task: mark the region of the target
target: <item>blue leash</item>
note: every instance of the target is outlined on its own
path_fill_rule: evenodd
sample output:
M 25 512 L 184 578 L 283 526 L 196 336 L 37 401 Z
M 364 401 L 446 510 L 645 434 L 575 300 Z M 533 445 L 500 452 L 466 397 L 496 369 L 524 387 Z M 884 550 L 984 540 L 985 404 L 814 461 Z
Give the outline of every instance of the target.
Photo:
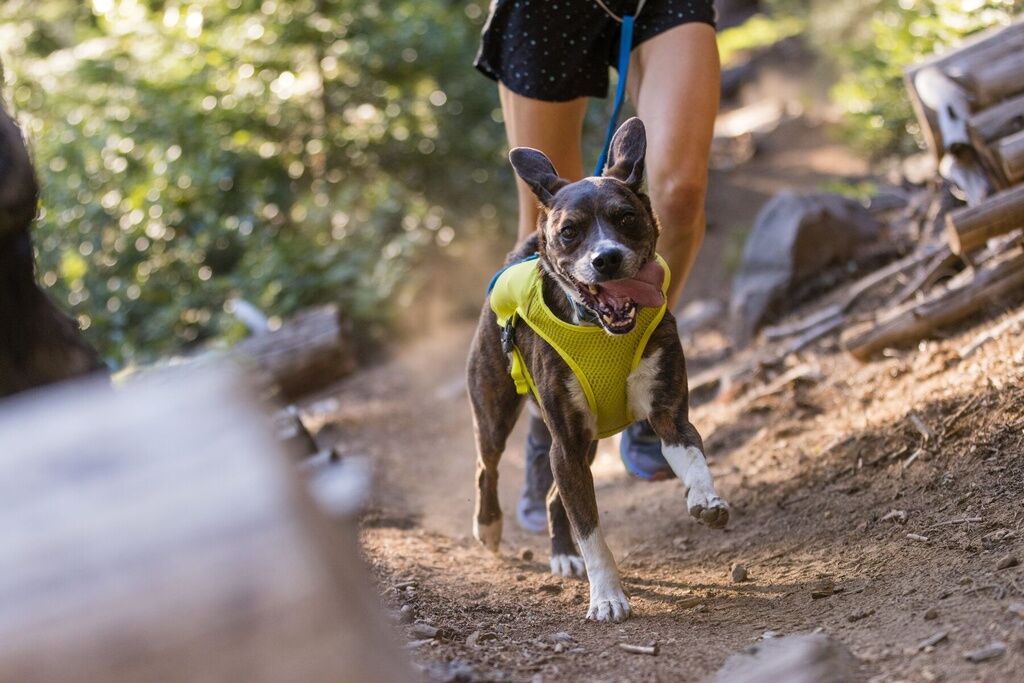
M 616 129 L 621 109 L 624 99 L 632 44 L 634 21 L 635 17 L 631 15 L 622 16 L 622 24 L 620 36 L 618 66 L 618 80 L 611 118 L 608 125 L 602 150 L 594 170 L 593 176 L 600 176 L 604 169 L 608 156 L 611 141 Z

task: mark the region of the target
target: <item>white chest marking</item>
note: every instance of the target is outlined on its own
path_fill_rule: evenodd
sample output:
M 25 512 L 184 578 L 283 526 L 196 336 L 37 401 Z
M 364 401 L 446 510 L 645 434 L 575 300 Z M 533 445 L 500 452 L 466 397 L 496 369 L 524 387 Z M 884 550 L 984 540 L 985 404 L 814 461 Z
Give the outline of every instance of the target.
M 639 363 L 627 379 L 627 400 L 634 417 L 639 420 L 647 418 L 651 411 L 655 384 L 661 369 L 661 359 L 663 350 L 659 348 L 648 356 L 641 359 Z

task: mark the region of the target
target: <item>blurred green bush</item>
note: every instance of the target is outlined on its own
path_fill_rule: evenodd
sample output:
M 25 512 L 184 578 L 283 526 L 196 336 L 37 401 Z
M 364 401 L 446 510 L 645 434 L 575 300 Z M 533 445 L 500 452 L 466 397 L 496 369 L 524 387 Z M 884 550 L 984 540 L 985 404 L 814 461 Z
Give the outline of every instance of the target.
M 443 252 L 472 230 L 497 230 L 498 207 L 481 199 L 510 195 L 496 93 L 470 66 L 486 2 L 342 0 L 9 0 L 0 5 L 0 35 L 8 101 L 26 130 L 43 186 L 42 212 L 35 230 L 40 280 L 78 319 L 90 340 L 117 366 L 188 348 L 211 338 L 234 340 L 245 332 L 224 309 L 229 298 L 242 297 L 278 317 L 312 303 L 335 301 L 357 322 L 361 335 L 380 335 L 393 309 L 386 303 L 417 280 L 407 277 L 417 260 L 434 251 Z
M 939 50 L 956 45 L 968 36 L 991 26 L 1006 24 L 1024 8 L 1024 0 L 861 0 L 846 2 L 831 0 L 765 0 L 775 17 L 794 17 L 805 21 L 805 35 L 810 45 L 833 67 L 836 83 L 832 90 L 833 99 L 846 114 L 843 130 L 847 141 L 875 157 L 916 152 L 924 145 L 901 79 L 904 68 Z

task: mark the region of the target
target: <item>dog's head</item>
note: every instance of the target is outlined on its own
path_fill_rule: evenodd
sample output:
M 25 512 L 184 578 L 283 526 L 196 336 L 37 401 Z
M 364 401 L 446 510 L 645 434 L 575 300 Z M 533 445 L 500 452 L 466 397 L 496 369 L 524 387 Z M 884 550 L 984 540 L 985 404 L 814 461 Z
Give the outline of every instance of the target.
M 594 313 L 604 329 L 610 334 L 624 334 L 633 330 L 639 306 L 660 306 L 664 301 L 661 288 L 665 273 L 654 258 L 659 229 L 648 198 L 642 191 L 646 137 L 643 123 L 637 118 L 630 118 L 618 129 L 611 143 L 607 168 L 602 177 L 592 177 L 573 183 L 559 177 L 550 160 L 540 151 L 529 148 L 516 148 L 510 151 L 510 160 L 516 172 L 532 190 L 541 204 L 538 243 L 542 265 L 574 300 Z

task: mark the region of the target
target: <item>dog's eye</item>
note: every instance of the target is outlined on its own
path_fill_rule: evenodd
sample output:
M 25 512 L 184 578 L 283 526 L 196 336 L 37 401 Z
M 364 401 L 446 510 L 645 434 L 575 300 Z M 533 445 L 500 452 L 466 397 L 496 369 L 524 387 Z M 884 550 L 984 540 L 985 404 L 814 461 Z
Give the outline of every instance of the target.
M 635 222 L 637 217 L 635 213 L 627 211 L 620 214 L 618 218 L 618 222 L 622 225 L 628 226 Z
M 572 224 L 564 224 L 559 232 L 559 237 L 565 242 L 571 241 L 577 237 L 578 233 L 578 228 Z

